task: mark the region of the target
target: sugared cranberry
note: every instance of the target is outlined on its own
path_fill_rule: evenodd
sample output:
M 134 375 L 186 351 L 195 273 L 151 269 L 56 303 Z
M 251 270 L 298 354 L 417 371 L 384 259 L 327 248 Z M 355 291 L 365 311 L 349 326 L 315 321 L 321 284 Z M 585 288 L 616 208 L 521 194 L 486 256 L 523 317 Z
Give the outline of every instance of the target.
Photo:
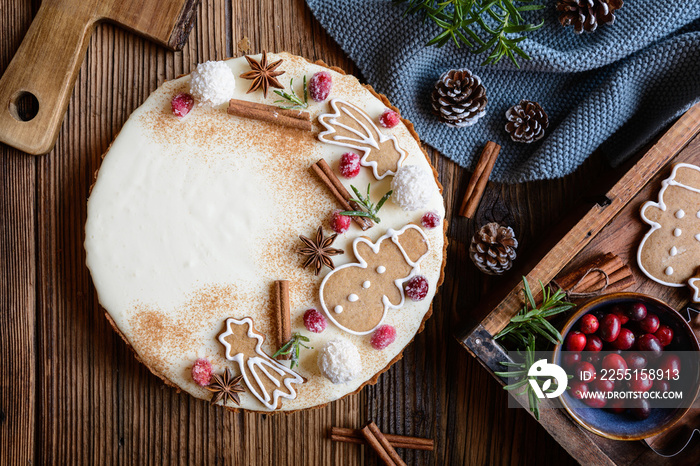
M 599 324 L 598 320 L 595 315 L 591 314 L 587 314 L 582 317 L 581 321 L 580 330 L 585 334 L 592 334 L 596 332 L 599 328 Z
M 392 128 L 396 126 L 400 121 L 400 117 L 397 112 L 393 111 L 387 108 L 382 114 L 379 119 L 379 124 L 385 128 Z
M 396 335 L 396 330 L 393 326 L 389 325 L 380 325 L 374 333 L 371 338 L 370 342 L 373 347 L 378 350 L 382 350 L 388 346 L 395 341 Z
M 648 418 L 651 413 L 651 408 L 647 399 L 640 398 L 633 400 L 633 407 L 629 411 L 632 416 L 639 420 L 643 420 Z
M 669 327 L 665 325 L 660 325 L 658 329 L 654 334 L 657 338 L 663 347 L 668 345 L 672 342 L 673 338 L 673 330 Z
M 441 222 L 441 218 L 436 212 L 430 211 L 425 213 L 421 219 L 421 223 L 424 228 L 428 229 L 432 229 L 438 227 Z
M 330 225 L 331 229 L 336 233 L 341 234 L 345 232 L 349 229 L 351 222 L 351 217 L 346 215 L 341 215 L 341 210 L 336 210 L 331 214 Z
M 332 85 L 332 78 L 330 72 L 322 71 L 314 74 L 310 79 L 308 85 L 309 96 L 316 102 L 321 102 L 327 99 L 330 93 Z
M 600 323 L 600 327 L 598 331 L 598 334 L 603 341 L 610 342 L 614 341 L 619 335 L 621 327 L 620 320 L 616 315 L 612 314 L 605 315 Z
M 564 346 L 565 350 L 568 351 L 578 352 L 583 351 L 586 345 L 587 341 L 586 336 L 582 333 L 578 331 L 572 331 L 567 335 Z
M 407 297 L 414 301 L 420 301 L 424 299 L 427 295 L 429 288 L 427 277 L 420 275 L 415 276 L 405 283 L 404 288 Z
M 190 94 L 186 93 L 179 93 L 172 98 L 171 105 L 172 113 L 176 116 L 181 118 L 187 115 L 193 107 L 194 103 L 194 98 Z
M 635 341 L 635 335 L 630 329 L 626 328 L 621 328 L 620 332 L 618 336 L 611 344 L 612 347 L 619 350 L 628 350 L 634 345 Z
M 594 335 L 589 335 L 587 338 L 587 342 L 584 351 L 597 352 L 601 351 L 603 347 L 603 342 L 598 336 Z
M 640 328 L 647 333 L 651 333 L 652 334 L 656 332 L 659 328 L 660 324 L 659 318 L 654 314 L 649 313 L 646 317 L 639 322 Z
M 342 154 L 339 164 L 339 171 L 342 176 L 346 178 L 352 178 L 358 175 L 361 169 L 360 158 L 358 154 L 351 152 L 346 153 Z
M 629 369 L 641 369 L 646 368 L 648 362 L 645 356 L 639 353 L 635 352 L 626 353 L 624 357 Z
M 661 355 L 663 348 L 661 344 L 658 339 L 652 334 L 645 334 L 637 338 L 636 349 L 640 351 L 650 352 L 653 356 L 657 357 Z
M 315 309 L 308 309 L 305 313 L 303 317 L 304 325 L 307 330 L 314 333 L 320 333 L 324 331 L 327 326 L 327 322 L 324 316 L 320 312 Z
M 628 368 L 628 366 L 624 358 L 620 354 L 612 353 L 607 355 L 603 359 L 602 364 L 602 368 L 611 371 L 622 371 L 623 375 Z
M 631 321 L 640 321 L 644 319 L 647 315 L 647 309 L 645 305 L 641 303 L 633 303 L 627 310 L 627 315 Z
M 588 386 L 586 383 L 579 381 L 575 380 L 570 383 L 570 390 L 571 396 L 577 399 L 582 399 L 589 390 Z
M 205 358 L 198 358 L 192 367 L 191 374 L 193 379 L 195 383 L 203 387 L 207 386 L 211 383 L 212 373 L 213 371 L 211 363 Z
M 575 377 L 579 380 L 588 383 L 596 379 L 596 375 L 597 376 L 595 367 L 590 363 L 585 361 L 580 363 L 576 366 L 575 373 Z

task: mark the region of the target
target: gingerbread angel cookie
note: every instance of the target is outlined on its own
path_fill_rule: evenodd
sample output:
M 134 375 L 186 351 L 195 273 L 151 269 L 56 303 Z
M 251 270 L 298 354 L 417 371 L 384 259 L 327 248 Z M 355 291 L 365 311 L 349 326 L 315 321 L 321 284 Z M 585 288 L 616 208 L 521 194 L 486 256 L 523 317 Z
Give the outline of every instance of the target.
M 331 144 L 351 148 L 362 152 L 361 165 L 372 168 L 375 178 L 382 179 L 387 175 L 394 175 L 398 170 L 407 154 L 399 145 L 395 135 L 387 136 L 380 131 L 368 115 L 357 107 L 343 100 L 334 99 L 329 103 L 335 113 L 321 115 L 318 119 L 320 123 L 326 129 L 317 136 L 321 141 Z
M 358 262 L 340 266 L 326 276 L 320 286 L 320 301 L 325 312 L 332 322 L 345 331 L 358 335 L 368 334 L 375 330 L 383 321 L 388 309 L 402 307 L 405 301 L 403 284 L 419 272 L 419 262 L 429 253 L 429 244 L 425 235 L 419 227 L 410 224 L 397 231 L 391 229 L 375 243 L 361 236 L 353 241 L 353 250 Z
M 254 329 L 252 319 L 247 317 L 240 320 L 230 318 L 226 320 L 226 329 L 218 338 L 225 348 L 225 355 L 227 359 L 237 363 L 242 376 L 250 392 L 267 408 L 273 410 L 277 409 L 281 398 L 296 399 L 296 392 L 292 384 L 300 384 L 305 381 L 300 375 L 273 359 L 263 352 L 261 347 L 264 337 Z
M 658 202 L 648 201 L 641 208 L 641 219 L 652 227 L 643 238 L 638 250 L 638 263 L 641 269 L 650 279 L 667 286 L 677 287 L 697 285 L 697 281 L 691 282 L 700 266 L 700 167 L 683 163 L 675 165 L 670 176 L 662 182 Z

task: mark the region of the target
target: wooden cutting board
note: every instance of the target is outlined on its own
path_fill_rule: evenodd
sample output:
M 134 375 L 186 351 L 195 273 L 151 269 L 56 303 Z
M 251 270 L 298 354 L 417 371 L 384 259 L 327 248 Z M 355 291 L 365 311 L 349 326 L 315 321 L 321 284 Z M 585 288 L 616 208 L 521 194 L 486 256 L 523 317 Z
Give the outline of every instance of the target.
M 178 49 L 183 46 L 193 24 L 195 10 L 200 0 L 43 0 L 37 14 L 17 52 L 0 79 L 0 141 L 33 155 L 45 154 L 53 148 L 91 35 L 98 23 L 108 20 L 171 49 Z

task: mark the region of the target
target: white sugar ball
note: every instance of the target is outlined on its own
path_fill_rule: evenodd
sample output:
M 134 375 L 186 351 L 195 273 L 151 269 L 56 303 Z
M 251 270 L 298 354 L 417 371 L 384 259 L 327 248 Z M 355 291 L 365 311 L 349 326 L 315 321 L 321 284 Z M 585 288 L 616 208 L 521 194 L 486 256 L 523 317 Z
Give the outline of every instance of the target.
M 317 362 L 319 369 L 323 375 L 335 384 L 343 384 L 349 382 L 357 377 L 360 373 L 362 369 L 361 359 L 358 351 L 354 344 L 346 340 L 331 340 L 324 345 L 319 352 Z
M 393 201 L 397 204 L 405 211 L 415 211 L 426 207 L 435 193 L 435 180 L 432 173 L 415 165 L 408 165 L 399 169 L 392 181 L 391 186 L 393 191 L 392 196 Z
M 206 103 L 216 106 L 223 104 L 229 101 L 233 96 L 235 88 L 235 78 L 230 68 L 222 61 L 208 61 L 198 65 L 195 71 L 191 72 L 190 83 L 190 92 L 195 99 L 201 103 Z

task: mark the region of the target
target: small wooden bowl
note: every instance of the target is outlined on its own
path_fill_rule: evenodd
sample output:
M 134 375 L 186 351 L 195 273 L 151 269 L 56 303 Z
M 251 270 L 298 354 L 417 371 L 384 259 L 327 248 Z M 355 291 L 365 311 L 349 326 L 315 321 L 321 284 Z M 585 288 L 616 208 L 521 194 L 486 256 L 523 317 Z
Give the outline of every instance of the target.
M 610 439 L 628 441 L 645 439 L 661 433 L 675 425 L 689 410 L 700 389 L 700 369 L 695 365 L 695 373 L 690 375 L 695 382 L 695 389 L 691 400 L 685 403 L 687 407 L 660 409 L 652 409 L 652 414 L 646 420 L 636 420 L 624 415 L 615 414 L 603 409 L 592 408 L 570 395 L 568 391 L 558 398 L 573 420 L 586 429 L 596 434 Z M 571 316 L 563 328 L 561 334 L 565 338 L 581 317 L 599 308 L 635 302 L 642 302 L 659 317 L 661 323 L 672 328 L 674 332 L 674 351 L 700 351 L 700 346 L 694 333 L 683 317 L 675 310 L 662 301 L 650 296 L 638 293 L 621 292 L 599 296 L 588 301 Z M 557 344 L 554 350 L 553 363 L 561 365 L 562 351 L 562 344 Z

